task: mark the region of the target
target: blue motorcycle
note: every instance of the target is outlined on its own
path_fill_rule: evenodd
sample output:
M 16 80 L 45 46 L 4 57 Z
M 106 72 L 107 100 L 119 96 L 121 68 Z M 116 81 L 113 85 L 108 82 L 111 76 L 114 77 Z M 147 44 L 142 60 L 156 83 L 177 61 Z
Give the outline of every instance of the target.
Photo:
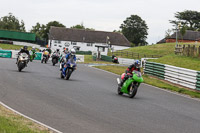
M 68 80 L 70 77 L 72 73 L 76 68 L 76 63 L 75 62 L 71 60 L 70 62 L 70 60 L 66 63 L 64 63 L 62 69 L 60 78 L 61 77 L 63 79 L 64 79 Z

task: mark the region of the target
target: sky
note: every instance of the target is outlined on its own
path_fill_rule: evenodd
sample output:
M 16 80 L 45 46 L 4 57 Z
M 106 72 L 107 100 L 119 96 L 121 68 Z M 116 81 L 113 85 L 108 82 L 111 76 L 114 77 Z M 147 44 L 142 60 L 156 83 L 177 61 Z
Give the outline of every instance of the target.
M 150 44 L 154 44 L 159 41 L 165 37 L 165 33 L 168 29 L 172 29 L 174 27 L 169 22 L 169 20 L 175 20 L 174 15 L 177 12 L 182 12 L 186 10 L 200 11 L 200 0 L 0 0 L 1 5 L 0 8 L 0 17 L 6 16 L 11 13 L 20 20 L 24 20 L 26 30 L 27 32 L 31 30 L 33 25 L 34 27 L 38 21 L 41 24 L 46 24 L 51 21 L 58 21 L 63 24 L 68 28 L 75 25 L 83 23 L 84 26 L 88 28 L 93 28 L 98 31 L 106 31 L 111 32 L 115 30 L 119 30 L 121 25 L 126 18 L 132 15 L 137 15 L 141 17 L 146 23 L 149 29 L 148 30 L 147 42 Z

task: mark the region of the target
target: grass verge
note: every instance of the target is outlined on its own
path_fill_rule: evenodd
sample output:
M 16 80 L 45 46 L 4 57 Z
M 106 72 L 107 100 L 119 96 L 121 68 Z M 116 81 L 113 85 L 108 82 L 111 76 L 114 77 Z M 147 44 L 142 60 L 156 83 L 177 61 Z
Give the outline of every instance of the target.
M 200 59 L 198 58 L 189 57 L 183 56 L 172 54 L 165 56 L 158 59 L 148 60 L 149 61 L 160 63 L 165 64 L 171 65 L 184 68 L 195 70 L 200 71 Z
M 49 131 L 47 128 L 40 125 L 31 121 L 30 120 L 19 115 L 9 110 L 1 105 L 0 106 L 0 133 L 47 133 L 51 132 L 52 133 L 52 131 Z
M 145 75 L 143 75 L 144 83 L 148 84 L 161 88 L 177 92 L 183 94 L 185 94 L 195 98 L 200 98 L 200 92 L 198 92 L 188 89 L 178 86 L 175 85 L 166 81 L 158 79 L 159 78 L 155 78 L 151 76 Z M 97 68 L 105 70 L 116 74 L 120 75 L 124 72 L 127 67 L 117 66 L 94 66 Z
M 0 44 L 0 48 L 2 48 L 4 50 L 20 50 L 23 46 L 22 45 L 18 45 L 6 44 Z M 29 50 L 31 50 L 33 48 L 29 46 L 28 49 Z

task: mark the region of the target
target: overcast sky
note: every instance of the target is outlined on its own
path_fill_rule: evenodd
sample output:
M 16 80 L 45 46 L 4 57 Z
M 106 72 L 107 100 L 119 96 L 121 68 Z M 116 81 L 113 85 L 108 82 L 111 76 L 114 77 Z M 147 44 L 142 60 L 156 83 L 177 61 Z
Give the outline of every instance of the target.
M 166 29 L 172 29 L 172 25 L 168 21 L 174 19 L 174 13 L 179 12 L 186 10 L 191 10 L 200 11 L 200 0 L 0 0 L 1 5 L 0 8 L 0 17 L 6 16 L 10 11 L 16 17 L 20 20 L 24 20 L 26 29 L 28 31 L 38 22 L 41 24 L 46 24 L 51 21 L 58 21 L 63 24 L 68 28 L 77 24 L 83 23 L 84 26 L 88 28 L 93 28 L 100 31 L 108 31 L 119 30 L 120 25 L 122 24 L 125 19 L 131 15 L 136 15 L 140 16 L 144 20 L 145 20 L 149 28 L 148 33 L 148 37 L 147 42 L 150 44 L 155 43 L 160 40 L 164 38 Z

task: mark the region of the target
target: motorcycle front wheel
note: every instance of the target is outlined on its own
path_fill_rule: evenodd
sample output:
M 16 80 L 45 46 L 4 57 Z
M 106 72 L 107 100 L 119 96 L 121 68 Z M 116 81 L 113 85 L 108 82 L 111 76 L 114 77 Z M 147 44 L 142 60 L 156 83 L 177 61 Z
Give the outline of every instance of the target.
M 129 98 L 133 98 L 136 94 L 137 92 L 138 86 L 132 83 L 129 89 L 129 95 L 128 93 L 129 97 Z

